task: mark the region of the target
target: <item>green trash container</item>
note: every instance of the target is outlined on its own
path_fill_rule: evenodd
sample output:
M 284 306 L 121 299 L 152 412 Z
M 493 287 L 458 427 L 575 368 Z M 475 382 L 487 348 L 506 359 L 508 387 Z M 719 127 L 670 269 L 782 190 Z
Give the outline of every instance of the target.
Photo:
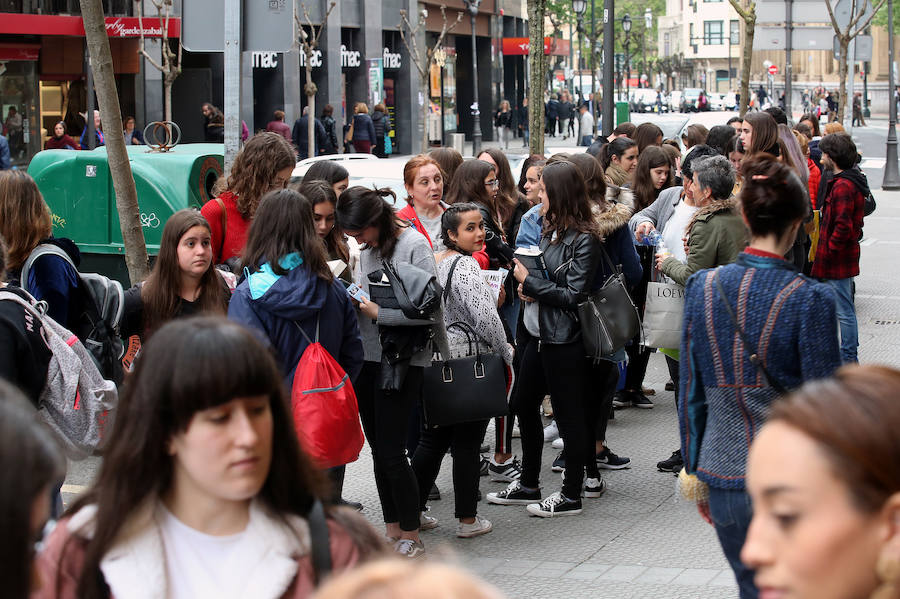
M 113 185 L 105 146 L 92 151 L 46 150 L 38 153 L 31 162 L 27 171 L 35 180 L 51 212 L 54 236 L 70 238 L 77 244 L 82 254 L 81 271 L 100 272 L 127 285 L 129 281 L 124 261 L 124 250 Z M 129 145 L 128 153 L 136 186 L 141 221 L 148 251 L 152 256 L 158 253 L 163 227 L 167 219 L 178 210 L 191 207 L 199 208 L 211 198 L 214 185 L 223 172 L 224 144 L 182 144 L 167 152 L 149 152 L 147 146 Z
M 616 117 L 616 127 L 623 123 L 630 121 L 630 110 L 629 103 L 625 101 L 620 101 L 615 103 Z

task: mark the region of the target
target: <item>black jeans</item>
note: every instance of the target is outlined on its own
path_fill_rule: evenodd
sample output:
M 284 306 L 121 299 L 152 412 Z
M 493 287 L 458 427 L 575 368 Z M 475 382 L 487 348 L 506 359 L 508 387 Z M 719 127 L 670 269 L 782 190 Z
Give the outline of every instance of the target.
M 605 360 L 600 360 L 595 364 L 591 364 L 590 379 L 591 390 L 588 400 L 589 410 L 596 411 L 596 417 L 590 422 L 596 422 L 596 432 L 595 441 L 603 441 L 605 446 L 607 428 L 611 413 L 613 399 L 618 381 L 619 373 L 617 363 Z
M 628 356 L 628 363 L 626 368 L 626 372 L 624 390 L 640 392 L 642 388 L 650 356 L 652 352 L 651 349 L 639 344 L 639 337 L 634 339 L 630 345 L 626 346 L 626 352 Z
M 523 486 L 536 489 L 539 485 L 543 441 L 543 428 L 539 409 L 547 389 L 538 351 L 538 339 L 528 333 L 525 326 L 520 324 L 517 334 L 517 343 L 516 360 L 517 374 L 511 398 L 511 411 L 516 417 L 519 423 L 522 451 L 522 467 L 523 471 L 520 481 Z
M 424 511 L 430 489 L 438 474 L 445 454 L 450 448 L 453 461 L 453 477 L 455 512 L 457 518 L 473 518 L 477 512 L 477 496 L 480 474 L 480 447 L 489 421 L 480 421 L 425 429 L 420 437 L 419 444 L 412 459 L 412 468 L 415 474 L 419 490 L 419 511 Z
M 419 529 L 419 493 L 415 475 L 406 454 L 406 444 L 410 413 L 421 395 L 423 380 L 423 368 L 411 366 L 400 392 L 386 392 L 381 390 L 378 381 L 381 364 L 366 361 L 355 385 L 363 429 L 372 451 L 376 484 L 386 523 L 398 522 L 402 531 L 413 531 Z

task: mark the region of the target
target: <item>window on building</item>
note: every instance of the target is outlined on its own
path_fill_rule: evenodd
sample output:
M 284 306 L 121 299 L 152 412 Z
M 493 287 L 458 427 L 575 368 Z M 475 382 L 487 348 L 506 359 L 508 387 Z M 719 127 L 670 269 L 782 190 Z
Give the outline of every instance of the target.
M 664 35 L 664 56 L 671 56 L 670 39 L 670 33 L 666 32 Z
M 697 53 L 697 42 L 695 36 L 695 30 L 694 23 L 689 23 L 689 42 L 691 46 L 694 53 Z
M 740 24 L 738 20 L 730 20 L 730 45 L 740 45 Z
M 723 32 L 723 21 L 704 21 L 704 45 L 724 45 Z

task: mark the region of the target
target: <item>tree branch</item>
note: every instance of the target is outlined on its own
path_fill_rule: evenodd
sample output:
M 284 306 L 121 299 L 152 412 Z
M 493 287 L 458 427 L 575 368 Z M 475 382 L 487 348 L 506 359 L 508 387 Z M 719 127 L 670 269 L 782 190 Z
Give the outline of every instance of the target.
M 871 23 L 874 17 L 887 1 L 885 0 L 880 0 L 864 23 L 856 28 L 856 30 L 851 35 L 851 39 L 854 38 L 865 30 Z M 853 28 L 863 15 L 865 10 L 865 4 L 857 16 L 857 20 L 850 25 L 849 29 Z
M 843 37 L 844 33 L 841 30 L 838 24 L 831 4 L 831 0 L 825 0 L 826 8 L 834 31 L 837 36 Z
M 745 11 L 736 0 L 729 0 L 729 2 L 733 8 L 744 21 L 748 21 L 748 15 Z
M 398 28 L 403 42 L 409 54 L 421 77 L 425 78 L 426 74 L 418 47 L 417 36 L 421 23 L 420 21 L 415 28 L 412 27 L 405 10 L 400 10 L 401 22 Z M 404 31 L 404 24 L 409 33 L 409 38 Z M 408 39 L 412 38 L 412 42 Z

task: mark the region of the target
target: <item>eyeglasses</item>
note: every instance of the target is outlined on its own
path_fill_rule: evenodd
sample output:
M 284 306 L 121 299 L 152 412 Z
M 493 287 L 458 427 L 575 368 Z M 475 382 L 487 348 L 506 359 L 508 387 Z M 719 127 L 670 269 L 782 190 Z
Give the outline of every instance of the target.
M 493 179 L 495 180 L 487 181 L 485 184 L 486 186 L 495 187 L 495 188 L 499 186 L 499 180 L 497 179 Z

